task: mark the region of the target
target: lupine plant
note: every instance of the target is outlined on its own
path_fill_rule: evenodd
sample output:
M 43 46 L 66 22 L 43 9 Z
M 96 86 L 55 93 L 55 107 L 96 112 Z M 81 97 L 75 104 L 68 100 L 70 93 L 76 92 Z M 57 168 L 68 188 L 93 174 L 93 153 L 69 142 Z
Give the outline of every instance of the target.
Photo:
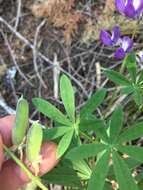
M 45 127 L 41 128 L 41 125 L 36 121 L 28 131 L 27 135 L 25 134 L 28 123 L 27 119 L 28 115 L 28 106 L 26 100 L 20 99 L 18 106 L 15 127 L 13 131 L 13 142 L 18 147 L 24 144 L 26 147 L 26 154 L 32 164 L 34 164 L 41 160 L 38 158 L 40 157 L 39 152 L 42 141 L 53 141 L 58 144 L 57 153 L 57 157 L 60 161 L 56 168 L 42 177 L 41 181 L 36 178 L 31 174 L 29 172 L 15 156 L 12 152 L 5 147 L 5 149 L 9 154 L 24 170 L 32 179 L 34 183 L 43 189 L 48 189 L 41 183 L 48 184 L 58 184 L 63 186 L 67 189 L 84 190 L 143 190 L 143 173 L 142 169 L 143 159 L 143 147 L 136 145 L 137 140 L 143 136 L 143 120 L 137 120 L 131 124 L 127 122 L 129 118 L 125 118 L 126 111 L 123 105 L 117 105 L 112 114 L 108 118 L 104 114 L 104 110 L 101 109 L 105 107 L 104 103 L 109 92 L 105 89 L 99 89 L 92 95 L 77 113 L 75 102 L 75 94 L 73 85 L 70 80 L 66 75 L 62 75 L 60 79 L 60 93 L 62 102 L 64 106 L 64 110 L 62 112 L 49 102 L 41 98 L 33 98 L 33 103 L 38 111 L 45 116 L 53 121 L 53 128 Z M 107 46 L 116 47 L 114 58 L 122 60 L 120 72 L 108 69 L 103 69 L 104 76 L 108 78 L 110 82 L 117 85 L 116 88 L 120 95 L 124 94 L 134 102 L 138 110 L 142 110 L 143 100 L 143 71 L 138 71 L 137 60 L 137 55 L 133 50 L 133 37 L 129 36 L 122 36 L 121 30 L 119 26 L 115 26 L 111 33 L 104 29 L 101 30 L 100 37 L 102 43 Z M 131 19 L 140 19 L 143 12 L 143 0 L 116 0 L 115 2 L 117 10 L 123 15 L 128 17 Z M 19 114 L 20 110 L 25 116 L 23 130 L 19 130 L 19 122 L 21 122 L 21 114 Z M 97 108 L 101 113 L 100 115 L 97 111 Z M 25 135 L 26 141 L 23 140 Z M 141 61 L 143 56 L 141 54 Z M 32 153 L 35 149 L 36 152 Z M 24 109 L 22 106 L 24 103 Z M 36 138 L 39 138 L 37 142 Z M 38 169 L 36 166 L 36 172 Z
M 136 122 L 130 126 L 124 126 L 124 114 L 122 105 L 117 107 L 109 119 L 98 118 L 93 114 L 95 110 L 103 101 L 106 95 L 106 89 L 99 89 L 87 102 L 81 109 L 78 115 L 76 116 L 75 110 L 73 89 L 69 79 L 64 75 L 62 75 L 60 83 L 61 95 L 66 112 L 66 116 L 50 103 L 40 98 L 34 98 L 33 102 L 37 109 L 39 111 L 49 118 L 55 121 L 55 127 L 53 128 L 43 130 L 44 138 L 43 140 L 52 140 L 58 142 L 57 158 L 62 159 L 61 164 L 51 172 L 42 177 L 44 181 L 69 186 L 73 189 L 83 189 L 92 190 L 96 189 L 101 190 L 109 190 L 113 189 L 113 182 L 115 182 L 117 188 L 124 190 L 128 189 L 135 190 L 140 190 L 139 181 L 137 185 L 136 179 L 132 175 L 135 168 L 139 166 L 143 161 L 143 148 L 138 146 L 132 145 L 128 143 L 143 136 L 143 121 Z M 132 83 L 115 73 L 110 75 L 122 84 L 131 85 Z M 105 69 L 105 74 L 109 76 L 111 71 Z

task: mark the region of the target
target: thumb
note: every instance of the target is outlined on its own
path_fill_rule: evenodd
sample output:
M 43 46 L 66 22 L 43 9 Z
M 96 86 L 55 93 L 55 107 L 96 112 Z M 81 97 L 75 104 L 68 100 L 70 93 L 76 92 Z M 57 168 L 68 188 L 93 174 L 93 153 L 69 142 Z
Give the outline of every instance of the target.
M 15 190 L 22 187 L 24 185 L 31 181 L 30 180 L 28 177 L 15 162 L 11 160 L 8 160 L 4 162 L 2 169 L 0 173 L 0 190 Z M 56 153 L 57 145 L 52 142 L 45 142 L 42 146 L 41 150 L 41 154 L 42 158 L 40 165 L 40 170 L 39 174 L 40 176 L 43 175 L 52 169 L 58 162 L 58 161 L 56 158 Z M 33 172 L 33 168 L 28 168 L 32 170 Z

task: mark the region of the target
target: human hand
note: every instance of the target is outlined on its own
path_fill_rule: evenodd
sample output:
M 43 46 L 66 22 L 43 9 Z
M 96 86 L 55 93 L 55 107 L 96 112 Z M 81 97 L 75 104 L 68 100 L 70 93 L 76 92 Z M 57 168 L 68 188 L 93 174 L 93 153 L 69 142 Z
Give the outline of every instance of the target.
M 3 144 L 4 144 L 8 147 L 12 146 L 11 133 L 12 135 L 12 129 L 14 122 L 15 116 L 11 115 L 12 116 L 7 116 L 3 118 L 0 119 L 0 190 L 16 190 L 24 185 L 30 181 L 30 180 L 26 175 L 14 161 L 10 159 L 8 160 L 4 160 Z M 52 169 L 58 162 L 56 159 L 56 151 L 57 145 L 52 142 L 46 142 L 42 145 L 41 150 L 42 160 L 40 164 L 40 170 L 39 175 L 41 176 L 43 175 Z

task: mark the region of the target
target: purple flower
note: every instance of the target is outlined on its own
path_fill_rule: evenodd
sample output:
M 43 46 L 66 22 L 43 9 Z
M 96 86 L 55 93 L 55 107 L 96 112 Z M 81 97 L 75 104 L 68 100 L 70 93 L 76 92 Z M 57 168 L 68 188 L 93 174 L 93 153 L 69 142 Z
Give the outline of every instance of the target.
M 122 14 L 130 18 L 138 18 L 143 11 L 143 0 L 116 0 L 115 2 L 117 10 Z
M 126 53 L 130 52 L 132 50 L 133 44 L 133 40 L 127 36 L 125 36 L 122 38 L 119 36 L 121 35 L 120 28 L 117 26 L 115 26 L 112 31 L 111 33 L 107 32 L 107 31 L 102 29 L 100 33 L 100 39 L 104 45 L 111 46 L 117 46 L 115 45 L 121 46 L 116 50 L 115 54 L 115 58 L 119 60 L 124 59 L 124 58 L 126 55 Z
M 115 54 L 115 58 L 121 60 L 122 58 L 123 60 L 126 55 L 126 53 L 130 52 L 132 50 L 133 44 L 133 40 L 127 36 L 124 36 L 121 42 L 121 46 L 116 50 Z
M 113 29 L 111 34 L 105 30 L 101 30 L 100 35 L 100 39 L 104 45 L 111 46 L 115 45 L 119 39 L 120 37 L 120 28 L 117 26 L 116 25 Z

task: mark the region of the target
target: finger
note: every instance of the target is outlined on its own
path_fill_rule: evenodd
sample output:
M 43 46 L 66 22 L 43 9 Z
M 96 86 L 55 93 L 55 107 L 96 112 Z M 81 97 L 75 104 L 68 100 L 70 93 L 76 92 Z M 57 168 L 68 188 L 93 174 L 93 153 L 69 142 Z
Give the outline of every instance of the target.
M 56 153 L 57 145 L 55 143 L 51 142 L 46 142 L 42 145 L 41 150 L 41 162 L 39 166 L 39 176 L 42 176 L 43 175 L 52 169 L 58 162 L 58 160 L 56 158 Z M 21 172 L 21 169 L 20 172 L 18 175 L 20 175 L 23 180 L 25 181 L 29 181 L 28 177 L 24 174 L 26 173 Z M 28 166 L 28 167 L 32 172 L 33 174 L 34 172 L 35 171 L 33 167 Z M 25 161 L 26 165 L 29 165 L 29 163 L 26 159 Z
M 3 190 L 7 190 L 12 189 L 10 190 L 15 190 L 21 187 L 25 184 L 31 180 L 26 176 L 26 174 L 11 160 L 7 160 L 3 165 L 2 170 L 0 173 L 0 188 Z M 47 142 L 42 145 L 41 152 L 42 160 L 40 166 L 40 171 L 39 175 L 43 175 L 52 169 L 58 162 L 56 158 L 56 151 L 57 147 L 55 143 L 51 142 Z
M 10 115 L 2 118 L 0 118 L 0 132 L 2 136 L 3 142 L 5 145 L 10 146 L 12 145 L 12 140 L 11 138 L 12 130 L 14 123 L 15 117 L 14 115 Z
M 3 146 L 2 137 L 0 133 L 0 171 L 1 169 L 1 168 L 4 156 L 3 151 Z

